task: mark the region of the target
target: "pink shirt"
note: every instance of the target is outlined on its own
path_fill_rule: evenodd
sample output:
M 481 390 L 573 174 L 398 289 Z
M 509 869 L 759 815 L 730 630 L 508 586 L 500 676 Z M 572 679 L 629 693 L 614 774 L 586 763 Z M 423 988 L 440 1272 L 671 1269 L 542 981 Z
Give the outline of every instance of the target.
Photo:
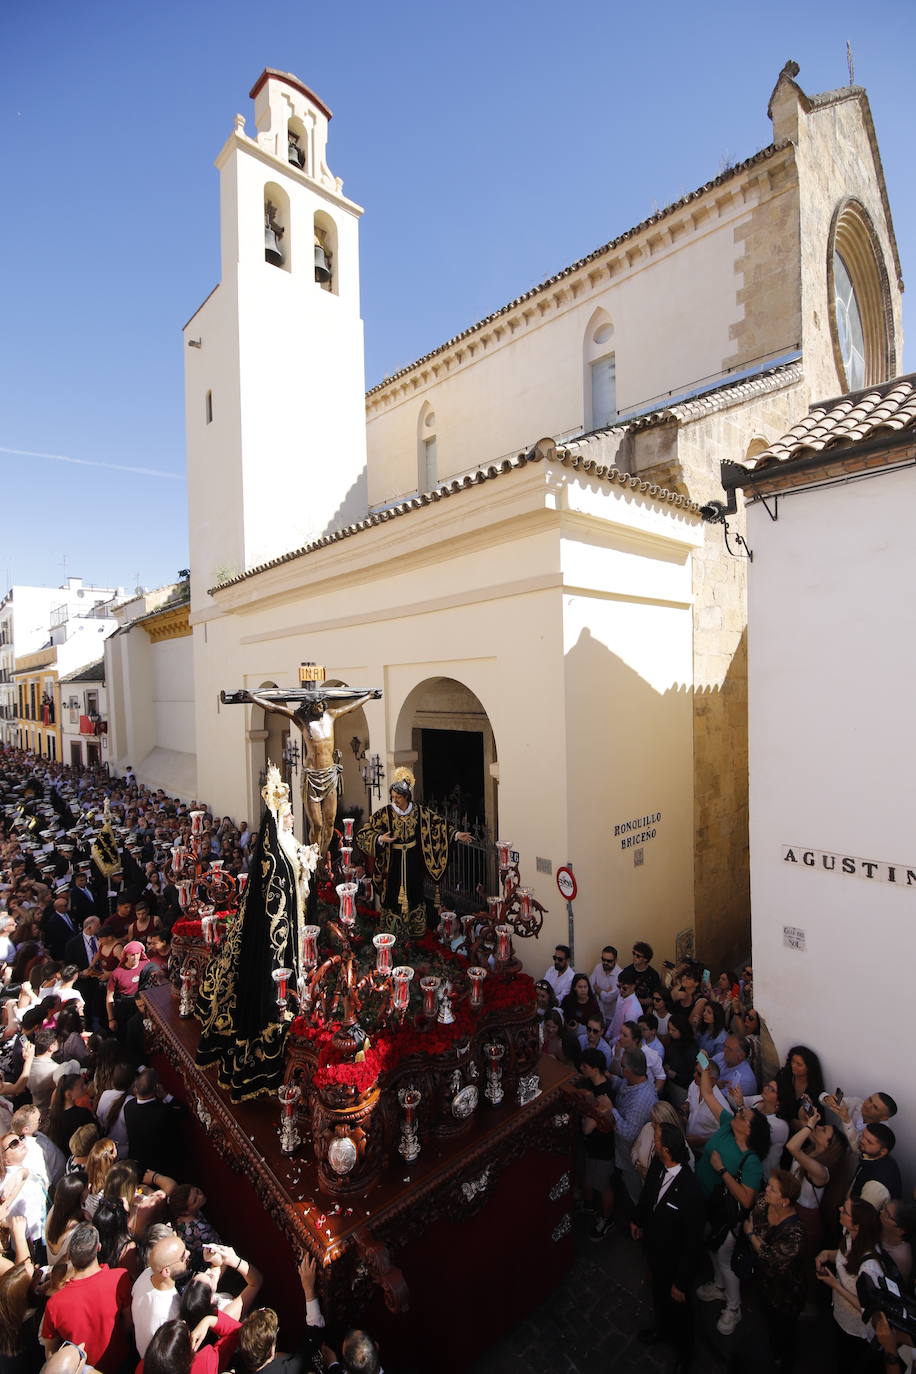
M 117 994 L 129 997 L 135 997 L 137 993 L 141 974 L 149 965 L 149 960 L 142 959 L 133 969 L 128 969 L 120 965 L 113 970 L 109 977 L 107 988 Z

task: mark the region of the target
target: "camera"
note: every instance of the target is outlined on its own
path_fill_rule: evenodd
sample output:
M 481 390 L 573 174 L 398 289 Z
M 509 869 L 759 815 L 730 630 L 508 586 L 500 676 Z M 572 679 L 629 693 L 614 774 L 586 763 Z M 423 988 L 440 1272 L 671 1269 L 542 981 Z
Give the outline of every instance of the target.
M 883 1314 L 891 1327 L 916 1337 L 916 1301 L 903 1295 L 895 1282 L 884 1275 L 876 1280 L 864 1273 L 858 1278 L 856 1286 L 857 1295 L 862 1308 L 861 1320 L 869 1324 L 877 1313 Z

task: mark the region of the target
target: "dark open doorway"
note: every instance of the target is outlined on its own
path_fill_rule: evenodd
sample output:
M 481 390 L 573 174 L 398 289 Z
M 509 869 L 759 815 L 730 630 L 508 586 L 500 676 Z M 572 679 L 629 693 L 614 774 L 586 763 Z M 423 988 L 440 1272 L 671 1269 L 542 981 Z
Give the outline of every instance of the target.
M 469 828 L 485 823 L 484 778 L 484 751 L 483 734 L 475 731 L 446 730 L 423 728 L 420 732 L 420 758 L 422 770 L 423 797 L 426 804 L 432 804 L 454 824 Z

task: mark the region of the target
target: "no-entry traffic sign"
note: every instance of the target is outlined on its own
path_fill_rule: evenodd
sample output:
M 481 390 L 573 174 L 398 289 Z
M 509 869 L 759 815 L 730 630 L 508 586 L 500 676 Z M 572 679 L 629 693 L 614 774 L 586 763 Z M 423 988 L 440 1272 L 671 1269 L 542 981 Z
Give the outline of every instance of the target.
M 558 868 L 556 875 L 556 880 L 559 891 L 566 901 L 570 902 L 575 899 L 577 892 L 577 884 L 573 873 L 570 868 L 563 866 Z

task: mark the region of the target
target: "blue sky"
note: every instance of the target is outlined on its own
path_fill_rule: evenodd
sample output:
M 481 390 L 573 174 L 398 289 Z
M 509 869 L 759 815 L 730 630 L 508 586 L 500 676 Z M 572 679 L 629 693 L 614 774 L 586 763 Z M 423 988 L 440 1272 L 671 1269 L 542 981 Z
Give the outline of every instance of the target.
M 39 10 L 7 5 L 0 32 L 6 59 L 1 101 L 7 210 L 0 220 L 3 322 L 0 338 L 0 489 L 3 493 L 0 582 L 56 583 L 73 574 L 102 585 L 164 582 L 186 563 L 181 326 L 215 284 L 218 272 L 217 175 L 212 163 L 240 110 L 252 122 L 247 92 L 265 65 L 293 71 L 332 107 L 328 162 L 365 210 L 360 241 L 368 386 L 590 250 L 769 142 L 768 95 L 787 57 L 801 63 L 800 84 L 811 93 L 847 83 L 845 41 L 853 44 L 857 82 L 868 87 L 907 281 L 916 271 L 916 198 L 911 171 L 916 91 L 912 78 L 916 7 L 908 3 L 707 4 L 521 3 L 293 5 L 257 7 L 234 0 L 160 0 L 155 4 L 48 1 Z

